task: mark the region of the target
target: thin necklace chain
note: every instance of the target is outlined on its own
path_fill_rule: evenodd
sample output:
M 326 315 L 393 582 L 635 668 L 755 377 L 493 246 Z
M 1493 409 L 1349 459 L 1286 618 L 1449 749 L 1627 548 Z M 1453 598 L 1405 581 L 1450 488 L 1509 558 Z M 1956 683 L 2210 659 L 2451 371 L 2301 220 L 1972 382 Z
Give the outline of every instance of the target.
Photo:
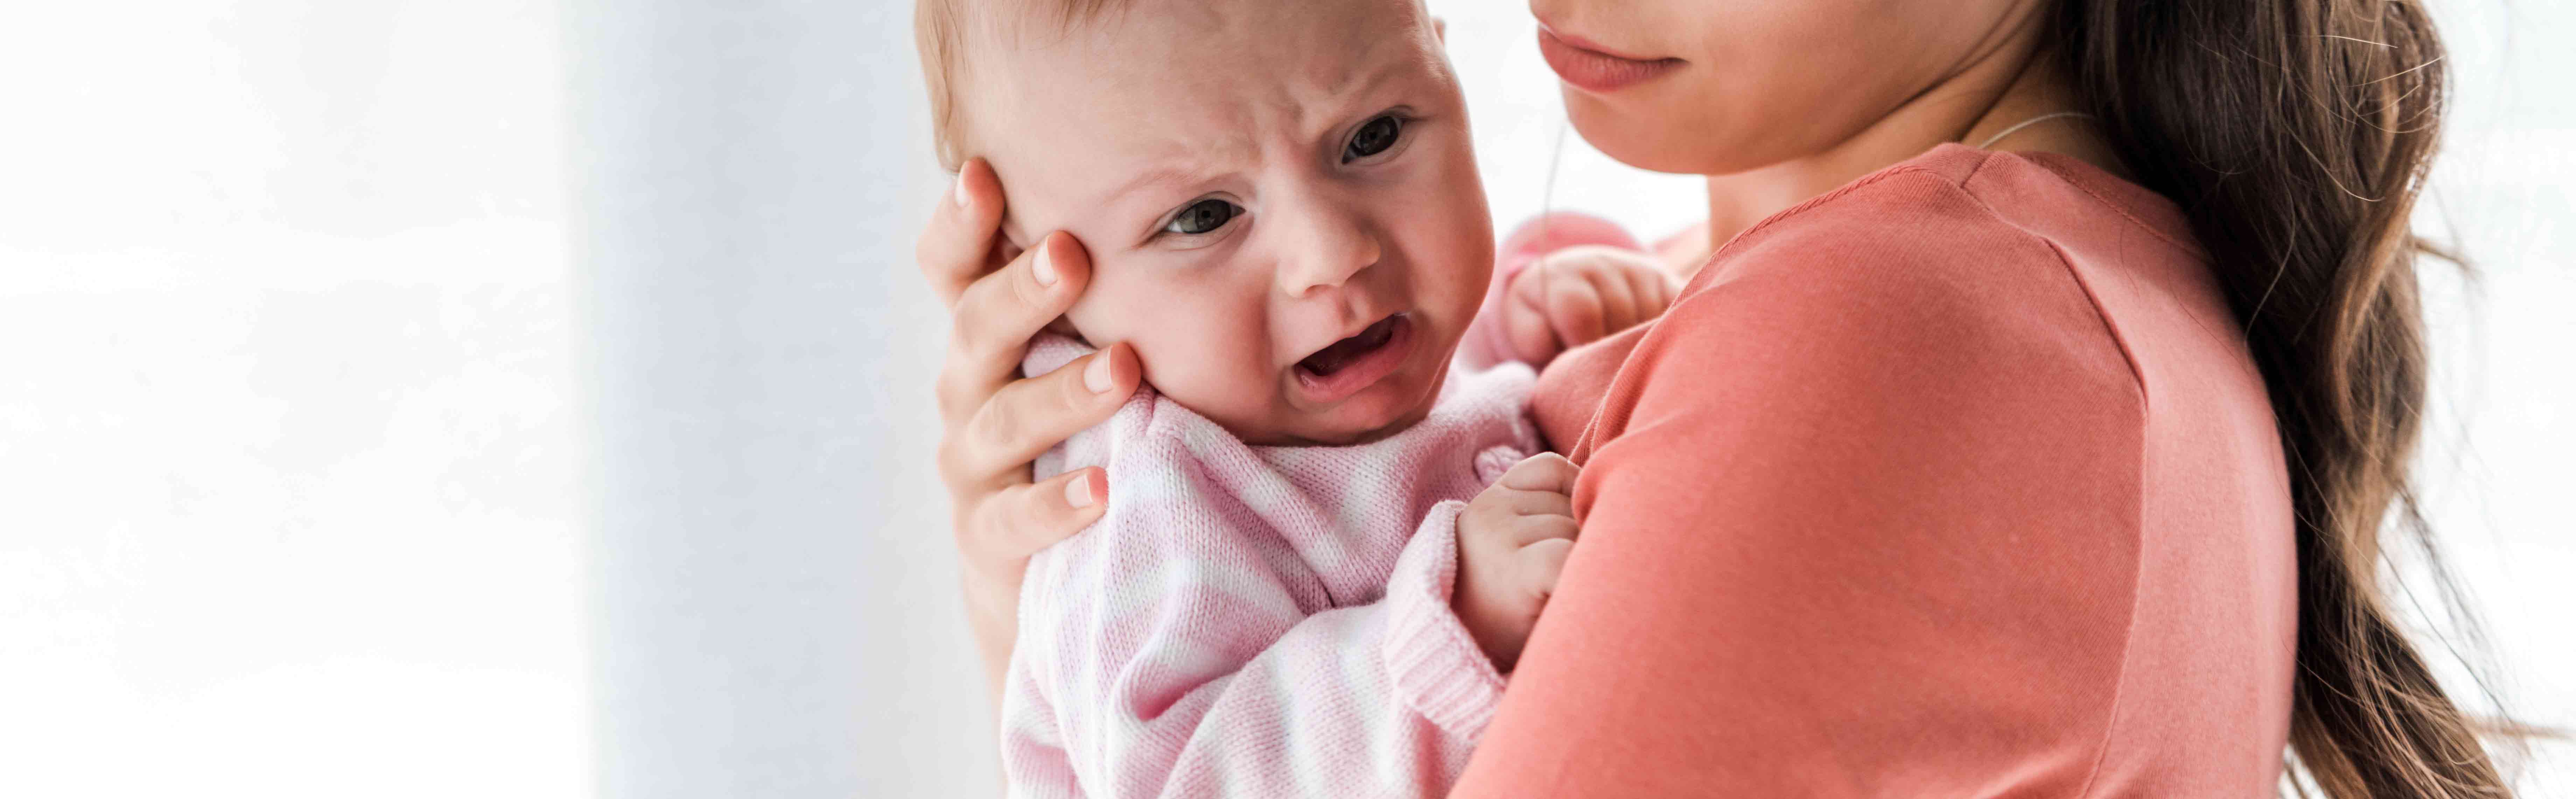
M 2009 136 L 2033 125 L 2050 120 L 2062 118 L 2078 118 L 2098 121 L 2097 117 L 2088 113 L 2072 111 L 2060 111 L 2027 119 L 2011 126 L 1976 145 L 1978 149 L 1984 149 Z

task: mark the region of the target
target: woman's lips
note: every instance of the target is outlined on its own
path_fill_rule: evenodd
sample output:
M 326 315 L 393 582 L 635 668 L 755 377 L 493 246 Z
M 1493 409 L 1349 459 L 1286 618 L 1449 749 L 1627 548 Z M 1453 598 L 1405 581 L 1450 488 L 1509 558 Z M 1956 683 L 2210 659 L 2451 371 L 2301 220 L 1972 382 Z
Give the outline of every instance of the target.
M 1412 350 L 1413 326 L 1407 314 L 1397 314 L 1344 341 L 1369 337 L 1374 332 L 1385 338 L 1363 352 L 1352 353 L 1346 358 L 1336 358 L 1330 374 L 1320 374 L 1303 363 L 1294 368 L 1296 381 L 1312 403 L 1331 403 L 1347 398 L 1376 383 L 1405 364 Z M 1380 324 L 1386 326 L 1386 330 L 1377 330 Z
M 1570 41 L 1542 26 L 1538 30 L 1540 50 L 1548 65 L 1567 83 L 1591 92 L 1608 92 L 1665 74 L 1685 63 L 1678 58 L 1644 59 L 1630 58 L 1601 51 L 1578 39 Z

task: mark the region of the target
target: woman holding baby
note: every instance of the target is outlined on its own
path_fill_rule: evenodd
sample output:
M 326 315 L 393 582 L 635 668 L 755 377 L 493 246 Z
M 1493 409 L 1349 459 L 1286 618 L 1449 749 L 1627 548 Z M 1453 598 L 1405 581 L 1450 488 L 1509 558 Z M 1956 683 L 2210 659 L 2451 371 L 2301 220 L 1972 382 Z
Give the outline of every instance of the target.
M 1541 365 L 1526 402 L 1540 440 L 1569 461 L 1561 470 L 1570 545 L 1510 674 L 1453 795 L 2234 796 L 2276 793 L 2286 770 L 2330 796 L 2495 796 L 2508 792 L 2459 704 L 2443 694 L 2376 581 L 2385 522 L 2413 518 L 2405 497 L 2426 372 L 2408 219 L 2439 130 L 2442 48 L 2417 0 L 1532 0 L 1542 51 L 1560 77 L 1574 127 L 1602 152 L 1641 168 L 1708 176 L 1707 230 L 1661 255 L 1670 282 L 1642 279 L 1659 262 L 1633 250 L 1518 239 L 1534 258 L 1481 300 L 1429 293 L 1398 328 L 1338 331 L 1296 367 L 1327 379 L 1390 341 L 1436 341 Z M 1119 412 L 1143 382 L 1186 400 L 1130 335 L 1099 332 L 1153 311 L 1076 311 L 1068 322 L 1105 349 L 1021 380 L 1027 343 L 1123 266 L 1129 244 L 1071 224 L 1038 226 L 1021 206 L 1103 180 L 1028 158 L 970 163 L 922 239 L 922 268 L 956 305 L 957 337 L 939 392 L 950 430 L 942 451 L 976 628 L 997 675 L 1012 651 L 1027 557 L 1100 521 L 1126 489 L 1115 461 L 1031 480 L 1032 459 Z M 1464 117 L 1420 101 L 1331 130 L 1342 171 L 1401 156 L 1426 164 L 1298 190 L 1295 208 L 1217 191 L 1154 220 L 1156 235 L 1210 236 L 1229 225 L 1306 226 L 1283 252 L 1356 267 L 1279 266 L 1301 292 L 1427 249 L 1401 220 L 1462 210 L 1385 193 L 1454 187 Z M 1432 25 L 1404 0 L 1294 3 L 1310 20 L 1259 27 L 1293 53 L 1329 51 L 1368 30 Z M 1223 35 L 1227 3 L 1066 3 L 1070 30 L 1180 19 L 1191 36 Z M 1097 97 L 1078 73 L 1188 93 L 1241 94 L 1252 75 L 1198 80 L 1097 60 L 1030 72 L 1065 82 L 1027 96 Z M 1275 443 L 1365 441 L 1414 418 L 1375 409 L 1281 425 Z M 1249 407 L 1209 419 L 1238 433 L 1285 412 Z M 1076 137 L 1081 125 L 1028 112 L 1006 123 Z M 1150 127 L 1152 110 L 1111 106 L 1096 113 Z M 1351 76 L 1266 63 L 1330 87 Z M 1461 622 L 1484 645 L 1477 609 L 1457 599 Z M 1469 547 L 1472 510 L 1455 521 L 1456 547 Z

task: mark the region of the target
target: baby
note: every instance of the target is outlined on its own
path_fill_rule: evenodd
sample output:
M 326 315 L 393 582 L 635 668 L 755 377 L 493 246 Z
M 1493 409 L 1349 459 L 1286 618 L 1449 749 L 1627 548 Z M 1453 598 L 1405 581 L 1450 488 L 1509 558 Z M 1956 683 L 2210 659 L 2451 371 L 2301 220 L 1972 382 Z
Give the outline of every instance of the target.
M 1529 258 L 1568 243 L 1636 244 L 1602 223 L 1567 223 L 1514 236 L 1501 280 L 1461 95 L 1433 22 L 1416 0 L 920 0 L 918 30 L 945 164 L 984 157 L 1009 191 L 1003 236 L 1019 248 L 1060 229 L 1084 244 L 1095 267 L 1087 292 L 1055 330 L 1033 347 L 1024 366 L 1037 375 L 1112 341 L 1132 344 L 1149 382 L 1109 420 L 1040 458 L 1037 477 L 1103 464 L 1114 478 L 1101 521 L 1031 560 L 1003 703 L 1003 759 L 1014 796 L 1421 795 L 1444 791 L 1460 772 L 1573 542 L 1572 465 L 1544 451 L 1526 410 L 1535 360 L 1663 307 L 1671 280 L 1639 258 Z

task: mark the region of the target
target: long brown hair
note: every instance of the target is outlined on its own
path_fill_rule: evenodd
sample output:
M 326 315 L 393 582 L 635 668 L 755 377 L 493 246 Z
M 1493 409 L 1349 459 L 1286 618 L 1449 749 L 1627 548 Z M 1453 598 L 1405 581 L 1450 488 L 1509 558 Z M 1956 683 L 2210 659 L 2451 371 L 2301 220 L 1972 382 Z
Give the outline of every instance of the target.
M 2511 794 L 2468 716 L 2438 685 L 2426 659 L 2401 628 L 2378 581 L 2384 529 L 2430 551 L 2431 541 L 2410 489 L 2408 469 L 2419 435 L 2428 369 L 2415 267 L 2428 247 L 2411 233 L 2410 216 L 2436 146 L 2445 102 L 2444 50 L 2419 0 L 2061 0 L 2054 14 L 2054 44 L 2082 99 L 2141 183 L 2181 204 L 2206 249 L 2268 385 L 2289 467 L 2296 519 L 2299 608 L 2290 743 L 2294 788 L 2310 784 L 2332 797 L 2485 797 Z

